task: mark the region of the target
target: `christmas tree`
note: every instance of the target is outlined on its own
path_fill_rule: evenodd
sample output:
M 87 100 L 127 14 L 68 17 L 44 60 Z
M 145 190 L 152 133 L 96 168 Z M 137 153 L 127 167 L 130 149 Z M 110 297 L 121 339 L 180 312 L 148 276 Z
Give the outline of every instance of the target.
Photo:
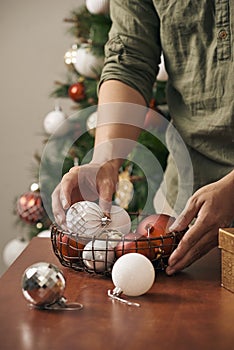
M 86 1 L 86 5 L 72 11 L 70 15 L 63 20 L 68 27 L 68 34 L 74 39 L 71 47 L 65 54 L 64 58 L 67 72 L 67 78 L 65 82 L 55 81 L 50 97 L 56 101 L 60 98 L 70 98 L 74 103 L 71 116 L 67 117 L 63 112 L 61 106 L 55 103 L 55 109 L 47 114 L 44 121 L 45 137 L 45 150 L 42 155 L 35 154 L 38 166 L 35 170 L 34 176 L 37 180 L 33 183 L 28 191 L 18 197 L 15 204 L 17 221 L 28 228 L 29 238 L 49 231 L 53 216 L 51 210 L 51 194 L 61 178 L 71 167 L 91 160 L 95 134 L 95 129 L 97 114 L 96 110 L 98 101 L 97 88 L 104 61 L 104 46 L 108 38 L 108 33 L 111 26 L 111 20 L 109 14 L 109 0 L 103 1 Z M 117 191 L 114 196 L 113 201 L 124 208 L 130 213 L 139 213 L 144 208 L 146 200 L 150 203 L 147 208 L 150 213 L 154 211 L 153 204 L 153 198 L 161 180 L 161 175 L 154 173 L 146 178 L 145 173 L 137 164 L 141 155 L 135 148 L 122 166 L 119 175 L 119 185 L 124 184 L 122 192 Z M 157 159 L 161 167 L 165 169 L 167 157 L 167 150 L 162 141 L 164 131 L 160 121 L 160 114 L 169 119 L 165 97 L 166 75 L 163 64 L 152 91 L 151 108 L 147 114 L 145 126 L 140 135 L 138 142 L 149 150 Z M 154 130 L 161 134 L 161 138 L 156 136 Z M 151 164 L 145 165 L 150 169 Z

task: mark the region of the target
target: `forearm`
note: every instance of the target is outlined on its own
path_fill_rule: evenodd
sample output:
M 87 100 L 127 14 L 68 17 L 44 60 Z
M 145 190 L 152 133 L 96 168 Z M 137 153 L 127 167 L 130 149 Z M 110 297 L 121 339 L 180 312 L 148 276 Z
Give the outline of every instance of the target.
M 122 82 L 115 80 L 110 80 L 103 83 L 101 86 L 99 94 L 98 119 L 95 137 L 95 145 L 93 158 L 93 162 L 101 162 L 112 161 L 118 169 L 121 164 L 123 159 L 127 157 L 127 156 L 134 146 L 134 142 L 137 140 L 144 122 L 146 110 L 144 97 L 140 93 Z

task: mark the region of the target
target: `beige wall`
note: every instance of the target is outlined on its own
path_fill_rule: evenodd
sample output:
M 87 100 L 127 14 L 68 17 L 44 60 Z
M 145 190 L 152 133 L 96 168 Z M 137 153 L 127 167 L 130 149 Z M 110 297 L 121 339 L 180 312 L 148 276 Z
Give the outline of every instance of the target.
M 73 38 L 65 33 L 68 26 L 62 20 L 75 8 L 83 4 L 85 0 L 68 0 L 64 1 L 50 0 L 46 1 L 24 0 L 1 0 L 0 5 L 0 80 L 0 159 L 1 163 L 0 228 L 0 273 L 4 272 L 6 268 L 2 260 L 2 251 L 7 242 L 16 237 L 20 237 L 23 233 L 14 223 L 13 208 L 15 197 L 27 191 L 33 179 L 31 170 L 34 152 L 42 150 L 43 132 L 43 121 L 46 114 L 53 109 L 54 100 L 48 97 L 53 87 L 54 79 L 64 79 L 66 75 L 66 68 L 63 62 L 64 53 L 73 43 Z M 61 101 L 61 105 L 67 114 L 70 110 L 68 101 Z

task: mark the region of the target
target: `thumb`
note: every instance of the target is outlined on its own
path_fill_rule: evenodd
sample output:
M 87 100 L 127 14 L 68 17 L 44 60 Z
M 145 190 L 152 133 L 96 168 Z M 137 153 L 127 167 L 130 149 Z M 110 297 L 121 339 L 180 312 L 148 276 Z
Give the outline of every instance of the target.
M 112 200 L 113 194 L 115 191 L 115 185 L 111 179 L 103 179 L 99 185 L 98 187 L 99 197 L 99 205 L 103 212 L 108 216 L 110 216 L 111 209 L 112 205 Z

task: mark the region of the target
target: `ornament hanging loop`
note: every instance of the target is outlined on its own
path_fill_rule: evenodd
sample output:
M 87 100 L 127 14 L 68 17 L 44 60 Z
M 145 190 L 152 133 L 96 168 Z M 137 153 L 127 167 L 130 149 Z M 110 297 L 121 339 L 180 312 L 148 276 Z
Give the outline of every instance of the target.
M 83 305 L 79 303 L 76 302 L 72 303 L 67 303 L 67 299 L 66 298 L 62 296 L 61 298 L 54 303 L 53 304 L 45 305 L 31 305 L 34 307 L 41 310 L 46 310 L 65 311 L 72 311 L 81 310 L 83 307 Z
M 141 307 L 140 306 L 140 304 L 135 302 L 131 302 L 125 299 L 119 297 L 120 294 L 121 296 L 122 291 L 119 287 L 115 287 L 113 291 L 109 290 L 108 291 L 108 296 L 113 299 L 126 304 L 129 306 Z

